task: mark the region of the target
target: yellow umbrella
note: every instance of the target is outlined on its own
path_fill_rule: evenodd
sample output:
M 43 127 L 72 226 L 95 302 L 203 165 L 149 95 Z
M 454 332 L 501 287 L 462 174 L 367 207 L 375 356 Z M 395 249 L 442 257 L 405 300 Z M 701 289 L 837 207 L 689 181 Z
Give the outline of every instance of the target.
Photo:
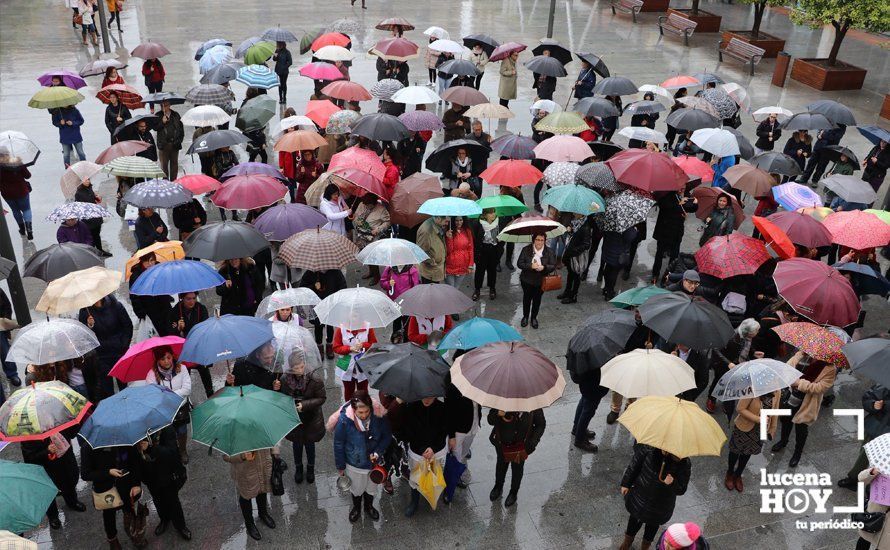
M 185 258 L 185 254 L 181 241 L 171 240 L 173 241 L 158 242 L 137 251 L 126 263 L 124 271 L 125 280 L 129 280 L 133 268 L 140 262 L 140 258 L 145 255 L 151 253 L 155 254 L 158 263 L 176 260 L 181 260 Z
M 34 309 L 54 315 L 75 311 L 92 305 L 104 297 L 116 291 L 120 284 L 120 277 L 116 272 L 99 266 L 73 272 L 51 282 L 47 287 Z
M 617 420 L 627 428 L 638 442 L 660 449 L 680 458 L 695 456 L 719 456 L 723 445 L 727 439 L 720 425 L 695 403 L 674 397 L 649 396 L 641 398 L 629 406 Z

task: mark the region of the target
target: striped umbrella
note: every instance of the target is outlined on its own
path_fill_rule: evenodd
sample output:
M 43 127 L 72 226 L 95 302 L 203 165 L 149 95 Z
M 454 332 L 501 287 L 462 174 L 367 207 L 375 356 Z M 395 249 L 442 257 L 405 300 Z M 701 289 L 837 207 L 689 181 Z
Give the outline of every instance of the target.
M 84 220 L 110 217 L 110 212 L 104 207 L 96 203 L 74 202 L 69 202 L 55 208 L 46 218 L 49 221 L 56 223 L 69 219 L 73 219 Z
M 151 179 L 137 184 L 127 191 L 122 200 L 127 203 L 140 208 L 172 208 L 190 202 L 193 197 L 192 193 L 179 184 L 165 179 Z
M 275 72 L 263 65 L 249 65 L 238 70 L 236 81 L 240 82 L 250 87 L 265 89 L 269 89 L 279 85 L 279 78 Z
M 224 106 L 229 104 L 235 100 L 234 93 L 229 89 L 219 84 L 200 84 L 189 89 L 185 96 L 186 101 L 190 102 L 196 105 L 211 105 Z
M 398 91 L 405 87 L 403 84 L 397 80 L 391 79 L 384 79 L 379 81 L 373 85 L 370 91 L 373 96 L 379 99 L 386 100 L 391 100 L 392 96 Z
M 419 111 L 415 110 L 404 113 L 398 117 L 408 130 L 417 132 L 424 131 L 436 131 L 444 128 L 444 124 L 441 120 L 435 113 L 428 111 Z
M 772 188 L 773 197 L 781 206 L 787 210 L 792 211 L 807 207 L 816 207 L 821 206 L 822 202 L 821 197 L 814 191 L 803 185 L 795 183 L 785 183 Z
M 104 170 L 109 173 L 115 176 L 143 179 L 160 178 L 165 177 L 164 173 L 156 162 L 150 160 L 142 157 L 132 156 L 122 156 L 114 159 L 105 165 Z

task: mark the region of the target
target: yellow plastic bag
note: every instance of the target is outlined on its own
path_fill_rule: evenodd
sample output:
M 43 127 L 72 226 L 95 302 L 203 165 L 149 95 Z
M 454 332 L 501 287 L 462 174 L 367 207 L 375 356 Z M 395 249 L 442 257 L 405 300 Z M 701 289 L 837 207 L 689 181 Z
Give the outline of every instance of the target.
M 433 510 L 435 510 L 440 496 L 446 486 L 442 468 L 438 461 L 434 459 L 429 461 L 423 460 L 415 465 L 411 473 L 410 480 L 417 485 L 417 489 L 428 502 Z

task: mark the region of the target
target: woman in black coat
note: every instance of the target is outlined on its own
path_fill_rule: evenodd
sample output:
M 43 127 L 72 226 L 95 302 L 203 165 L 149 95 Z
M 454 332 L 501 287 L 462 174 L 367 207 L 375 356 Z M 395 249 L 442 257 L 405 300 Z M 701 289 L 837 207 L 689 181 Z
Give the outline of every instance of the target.
M 79 475 L 79 469 L 73 449 L 68 448 L 61 457 L 56 455 L 58 451 L 54 443 L 49 439 L 35 441 L 23 441 L 20 446 L 24 463 L 39 465 L 42 466 L 61 494 L 67 507 L 78 512 L 86 511 L 86 506 L 77 497 L 76 487 Z M 47 515 L 51 529 L 57 529 L 61 527 L 56 499 L 54 498 L 48 507 Z M 69 446 L 71 437 L 76 433 L 76 426 L 73 433 L 62 433 L 61 436 L 68 440 Z
M 223 315 L 227 314 L 253 316 L 256 312 L 259 303 L 262 299 L 265 286 L 264 275 L 257 270 L 254 261 L 250 258 L 236 258 L 224 261 L 218 272 L 225 279 L 224 283 L 216 287 L 216 292 L 221 298 L 220 311 Z
M 179 233 L 179 240 L 184 240 L 194 231 L 207 223 L 207 216 L 206 211 L 197 199 L 193 199 L 189 202 L 173 208 L 173 222 Z
M 771 114 L 768 118 L 760 122 L 756 130 L 757 140 L 755 146 L 759 152 L 766 151 L 772 151 L 776 142 L 781 136 L 781 125 L 777 119 L 777 115 Z
M 604 231 L 603 236 L 600 269 L 605 284 L 602 292 L 604 297 L 608 301 L 616 295 L 615 286 L 619 272 L 630 265 L 630 250 L 639 233 L 636 226 L 632 226 L 621 233 L 610 231 Z
M 171 329 L 169 334 L 185 338 L 195 325 L 209 318 L 207 307 L 198 301 L 198 293 L 192 292 L 178 294 L 179 301 L 173 305 L 168 313 L 167 326 Z M 198 372 L 205 390 L 206 397 L 209 398 L 214 392 L 211 375 L 208 369 L 213 365 L 199 365 L 191 368 Z
M 646 113 L 642 114 L 633 114 L 631 117 L 631 121 L 630 125 L 633 127 L 645 127 L 650 129 L 654 129 L 656 121 L 661 117 L 658 113 Z M 631 139 L 628 144 L 628 148 L 645 148 L 645 142 L 640 140 Z M 654 94 L 650 92 L 646 92 L 643 97 L 643 101 L 654 101 Z
M 106 127 L 111 135 L 110 140 L 112 145 L 119 140 L 114 134 L 119 127 L 132 117 L 128 108 L 120 102 L 118 94 L 112 90 L 108 95 L 109 102 L 106 108 L 104 120 Z
M 168 311 L 174 299 L 167 295 L 155 296 L 130 294 L 130 299 L 134 312 L 139 320 L 143 321 L 148 318 L 159 336 L 167 336 L 170 332 L 167 321 Z M 154 253 L 150 253 L 140 257 L 139 263 L 132 268 L 129 280 L 130 289 L 143 273 L 158 262 Z
M 556 297 L 564 304 L 576 303 L 581 281 L 581 275 L 586 270 L 592 241 L 591 227 L 584 215 L 572 220 L 568 228 L 570 237 L 562 256 L 562 263 L 567 267 L 567 278 L 565 292 Z
M 523 315 L 521 321 L 522 328 L 528 326 L 530 317 L 532 328 L 537 329 L 538 325 L 537 317 L 543 292 L 541 287 L 545 276 L 554 271 L 557 259 L 551 249 L 546 246 L 546 236 L 542 233 L 532 235 L 532 243 L 523 248 L 517 261 L 517 266 L 521 270 L 520 281 L 523 292 Z
M 113 255 L 102 248 L 101 237 L 101 228 L 104 220 L 101 218 L 95 218 L 83 220 L 89 229 L 92 236 L 93 245 L 99 252 L 102 257 L 110 257 Z M 101 199 L 97 196 L 93 187 L 90 181 L 86 180 L 79 185 L 75 192 L 74 197 L 74 201 L 101 205 Z
M 652 269 L 652 284 L 656 284 L 660 278 L 663 259 L 666 254 L 671 263 L 678 257 L 684 233 L 685 221 L 688 213 L 694 212 L 698 209 L 697 199 L 684 196 L 678 193 L 668 193 L 657 200 L 658 214 L 653 234 L 657 244 Z
M 113 378 L 107 375 L 112 368 L 128 349 L 133 335 L 133 325 L 128 313 L 122 304 L 112 294 L 105 297 L 90 307 L 81 309 L 78 316 L 79 321 L 88 326 L 95 334 L 99 343 L 96 353 L 97 368 L 102 389 L 102 398 L 108 397 L 114 394 Z M 117 382 L 122 387 L 126 384 Z
M 82 444 L 81 449 L 81 478 L 85 481 L 91 482 L 93 493 L 104 493 L 112 489 L 116 489 L 123 503 L 123 507 L 102 510 L 104 530 L 111 549 L 121 549 L 117 535 L 116 516 L 117 510 L 123 510 L 126 525 L 134 516 L 134 505 L 142 496 L 141 484 L 142 480 L 141 462 L 135 447 L 118 447 L 94 449 L 88 444 Z
M 503 241 L 498 240 L 497 236 L 501 228 L 499 219 L 494 208 L 490 208 L 483 211 L 479 219 L 470 221 L 470 227 L 473 235 L 475 271 L 474 278 L 474 291 L 471 298 L 475 301 L 479 299 L 483 283 L 487 275 L 490 299 L 496 299 L 496 291 L 497 269 L 505 246 Z
M 322 406 L 326 400 L 326 393 L 323 381 L 313 372 L 306 372 L 306 366 L 303 352 L 295 348 L 288 359 L 290 370 L 273 383 L 272 389 L 293 397 L 300 419 L 302 423 L 289 433 L 285 438 L 292 442 L 295 468 L 295 483 L 300 484 L 303 480 L 303 450 L 305 449 L 307 463 L 306 472 L 306 483 L 315 483 L 315 444 L 324 437 L 325 429 L 322 411 Z
M 339 290 L 346 288 L 346 280 L 342 270 L 333 269 L 322 272 L 305 271 L 300 282 L 300 287 L 309 288 L 322 300 Z M 332 344 L 334 332 L 334 327 L 321 324 L 316 317 L 311 320 L 314 327 L 315 340 L 320 354 L 330 360 L 334 358 Z
M 151 495 L 160 519 L 159 523 L 154 532 L 156 536 L 162 536 L 171 522 L 184 540 L 191 540 L 191 533 L 186 524 L 182 507 L 178 494 L 186 480 L 186 470 L 180 459 L 175 430 L 170 426 L 137 443 L 136 451 L 144 481 Z
M 135 223 L 134 232 L 134 236 L 136 241 L 137 249 L 141 249 L 158 242 L 164 242 L 168 241 L 168 228 L 159 215 L 151 208 L 141 208 Z
M 546 427 L 546 420 L 541 408 L 528 413 L 508 412 L 492 409 L 488 413 L 488 423 L 493 427 L 489 439 L 496 449 L 496 473 L 495 484 L 489 496 L 491 501 L 500 499 L 508 467 L 512 470 L 510 490 L 504 504 L 509 507 L 515 504 L 523 475 L 524 463 L 528 456 L 534 452 L 542 437 Z
M 624 496 L 626 508 L 630 515 L 621 549 L 629 550 L 639 530 L 644 524 L 643 547 L 650 547 L 660 526 L 670 520 L 674 510 L 676 498 L 686 492 L 691 472 L 691 463 L 688 458 L 680 459 L 666 452 L 647 445 L 635 444 L 634 454 L 622 478 L 620 492 Z

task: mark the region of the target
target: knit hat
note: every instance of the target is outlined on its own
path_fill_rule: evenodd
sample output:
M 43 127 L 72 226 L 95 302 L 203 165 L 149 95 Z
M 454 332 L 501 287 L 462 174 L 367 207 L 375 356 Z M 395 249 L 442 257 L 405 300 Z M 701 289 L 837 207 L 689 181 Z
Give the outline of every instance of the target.
M 684 548 L 688 547 L 694 544 L 701 534 L 700 528 L 697 524 L 690 522 L 685 523 L 677 523 L 670 525 L 667 529 L 665 536 L 665 540 L 670 543 L 675 547 Z

